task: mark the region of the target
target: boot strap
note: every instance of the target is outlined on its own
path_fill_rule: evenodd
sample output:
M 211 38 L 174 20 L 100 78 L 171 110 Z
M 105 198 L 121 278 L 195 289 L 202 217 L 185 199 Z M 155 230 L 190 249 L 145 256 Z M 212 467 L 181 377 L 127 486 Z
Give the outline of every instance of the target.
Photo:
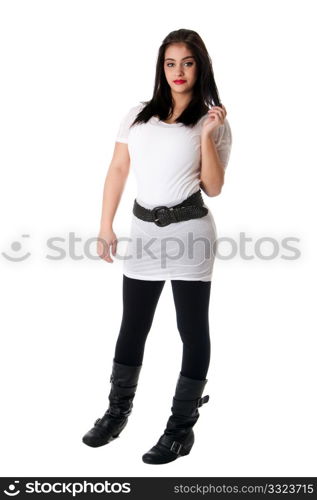
M 184 410 L 185 412 L 194 410 L 200 407 L 209 401 L 209 395 L 205 395 L 204 397 L 198 398 L 194 400 L 178 400 L 174 398 L 173 399 L 173 405 L 172 409 L 181 411 Z
M 125 385 L 123 386 L 119 385 L 117 380 L 116 379 L 113 375 L 112 373 L 110 376 L 110 383 L 112 383 L 118 387 L 127 388 L 127 389 L 130 388 L 130 389 L 132 388 L 136 388 L 138 384 L 129 385 Z
M 131 412 L 132 408 L 132 403 L 131 405 L 128 409 L 124 410 L 123 410 L 119 407 L 113 406 L 108 409 L 105 414 L 102 418 L 97 418 L 95 422 L 94 423 L 95 426 L 100 426 L 102 427 L 105 423 L 107 424 L 111 418 L 125 418 L 129 416 Z M 105 416 L 106 417 L 103 423 L 102 424 L 102 420 Z
M 172 436 L 169 436 L 165 434 L 163 434 L 159 440 L 159 444 L 161 444 L 167 447 L 169 450 L 178 455 L 183 447 L 183 444 L 175 440 L 174 439 Z
M 209 395 L 206 395 L 198 399 L 197 407 L 201 407 L 201 406 L 209 401 Z

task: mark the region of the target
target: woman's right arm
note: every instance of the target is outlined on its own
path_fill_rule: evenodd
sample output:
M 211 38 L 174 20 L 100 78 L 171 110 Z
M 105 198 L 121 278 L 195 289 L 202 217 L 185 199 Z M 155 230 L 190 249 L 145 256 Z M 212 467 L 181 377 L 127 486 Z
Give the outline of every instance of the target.
M 97 254 L 107 262 L 113 262 L 110 256 L 110 247 L 112 247 L 112 254 L 115 255 L 117 243 L 115 234 L 112 227 L 115 214 L 120 201 L 129 172 L 130 164 L 130 158 L 127 143 L 115 142 L 115 146 L 112 159 L 108 169 L 104 185 L 103 195 L 102 210 L 97 248 Z

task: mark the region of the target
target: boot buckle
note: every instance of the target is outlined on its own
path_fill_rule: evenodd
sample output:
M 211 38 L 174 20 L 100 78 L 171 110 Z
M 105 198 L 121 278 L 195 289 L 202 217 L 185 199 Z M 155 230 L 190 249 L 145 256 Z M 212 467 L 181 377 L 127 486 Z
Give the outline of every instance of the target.
M 197 404 L 197 408 L 202 406 L 203 404 L 208 402 L 209 400 L 209 395 L 207 395 L 203 397 L 198 399 Z
M 95 425 L 102 419 L 98 418 L 97 419 L 94 423 L 94 425 Z
M 183 445 L 180 443 L 176 441 L 173 441 L 173 442 L 170 448 L 171 451 L 177 454 L 179 454 L 181 449 Z

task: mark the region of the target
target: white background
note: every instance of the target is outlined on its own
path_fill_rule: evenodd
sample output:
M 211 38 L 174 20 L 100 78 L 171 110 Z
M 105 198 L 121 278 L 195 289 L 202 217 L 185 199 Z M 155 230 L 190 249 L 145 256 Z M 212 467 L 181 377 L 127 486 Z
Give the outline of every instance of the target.
M 1 275 L 1 476 L 317 476 L 316 465 L 316 218 L 315 98 L 314 2 L 189 1 L 173 2 L 43 0 L 39 1 L 2 1 L 0 5 L 1 89 L 0 271 Z M 210 401 L 200 409 L 200 419 L 195 428 L 196 441 L 190 455 L 158 467 L 143 464 L 141 457 L 157 440 L 165 428 L 181 363 L 181 341 L 177 329 L 170 281 L 165 284 L 146 346 L 140 381 L 130 421 L 118 440 L 96 450 L 81 443 L 82 436 L 107 409 L 111 364 L 122 315 L 122 260 L 109 264 L 96 257 L 94 240 L 90 246 L 90 258 L 84 246 L 88 239 L 98 237 L 103 186 L 120 120 L 130 107 L 152 97 L 157 51 L 163 39 L 171 31 L 181 28 L 194 29 L 203 39 L 211 56 L 219 94 L 227 110 L 233 134 L 232 151 L 221 196 L 205 199 L 215 219 L 219 237 L 230 237 L 238 243 L 241 231 L 251 238 L 247 248 L 252 261 L 240 257 L 215 260 L 210 303 L 211 359 L 205 394 L 210 394 Z M 127 236 L 136 183 L 130 174 L 114 223 L 117 237 Z M 255 256 L 254 243 L 261 237 L 272 237 L 279 243 L 278 257 L 266 260 Z M 295 260 L 283 260 L 282 239 L 296 237 L 301 256 Z M 48 238 L 61 238 L 66 257 L 57 261 L 47 257 L 58 255 L 47 247 Z M 71 232 L 77 237 L 76 258 L 68 252 Z M 29 252 L 31 256 L 19 262 L 13 261 Z

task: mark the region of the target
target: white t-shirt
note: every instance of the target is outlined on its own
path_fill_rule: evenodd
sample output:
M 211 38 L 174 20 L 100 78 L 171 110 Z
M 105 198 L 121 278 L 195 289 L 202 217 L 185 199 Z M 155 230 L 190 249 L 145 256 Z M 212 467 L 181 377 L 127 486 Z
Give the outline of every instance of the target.
M 150 208 L 161 205 L 170 206 L 180 203 L 200 188 L 201 131 L 202 124 L 208 113 L 201 118 L 193 128 L 177 123 L 170 124 L 160 121 L 158 117 L 153 117 L 146 123 L 138 123 L 128 128 L 144 105 L 141 103 L 130 108 L 121 121 L 116 137 L 117 142 L 127 143 L 130 157 L 130 167 L 136 177 L 137 185 L 136 199 L 143 207 Z M 216 228 L 210 209 L 207 215 L 201 218 L 172 223 L 167 226 L 160 227 L 153 223 L 141 220 L 131 213 L 131 231 L 123 266 L 123 273 L 128 277 L 149 280 L 160 280 L 173 279 L 210 281 L 216 248 Z M 229 160 L 232 138 L 229 122 L 226 117 L 223 125 L 211 132 L 222 164 L 226 168 Z

